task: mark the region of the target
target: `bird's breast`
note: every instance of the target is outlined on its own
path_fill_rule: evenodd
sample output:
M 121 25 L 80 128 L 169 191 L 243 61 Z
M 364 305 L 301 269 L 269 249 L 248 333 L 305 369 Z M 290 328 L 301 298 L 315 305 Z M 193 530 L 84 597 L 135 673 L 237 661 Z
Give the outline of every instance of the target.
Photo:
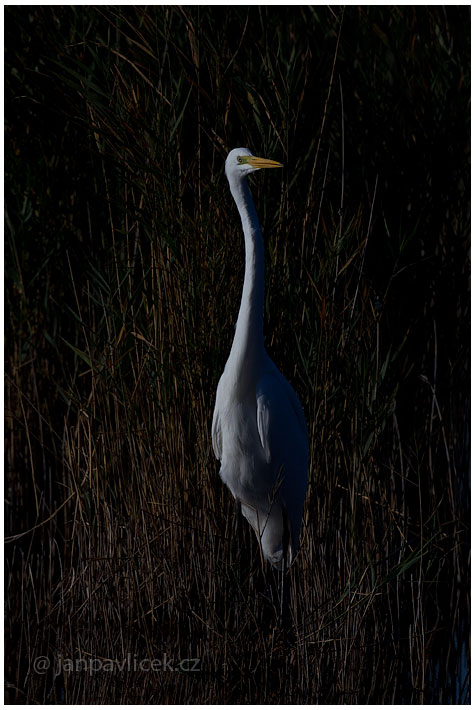
M 270 472 L 258 432 L 256 416 L 256 399 L 252 401 L 244 401 L 229 403 L 225 416 L 221 418 L 222 425 L 222 454 L 220 475 L 235 497 L 251 503 L 251 498 L 268 489 Z

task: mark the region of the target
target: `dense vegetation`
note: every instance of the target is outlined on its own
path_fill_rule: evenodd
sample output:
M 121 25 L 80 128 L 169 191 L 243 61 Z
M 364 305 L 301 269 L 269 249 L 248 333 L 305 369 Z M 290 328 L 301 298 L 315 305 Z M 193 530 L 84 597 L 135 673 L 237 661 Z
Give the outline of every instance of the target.
M 6 661 L 7 700 L 16 703 L 397 703 L 469 702 L 469 94 L 470 11 L 468 7 L 156 7 L 10 6 L 5 8 L 5 231 Z M 311 440 L 310 483 L 298 556 L 289 572 L 291 620 L 285 629 L 278 624 L 275 573 L 261 567 L 256 541 L 246 528 L 237 542 L 233 500 L 219 479 L 209 437 L 215 389 L 232 340 L 243 274 L 242 234 L 223 171 L 227 150 L 242 145 L 287 164 L 283 172 L 253 176 L 252 188 L 265 235 L 267 268 L 266 337 L 269 352 L 298 392 L 305 409 Z M 143 659 L 164 662 L 163 672 L 138 665 Z

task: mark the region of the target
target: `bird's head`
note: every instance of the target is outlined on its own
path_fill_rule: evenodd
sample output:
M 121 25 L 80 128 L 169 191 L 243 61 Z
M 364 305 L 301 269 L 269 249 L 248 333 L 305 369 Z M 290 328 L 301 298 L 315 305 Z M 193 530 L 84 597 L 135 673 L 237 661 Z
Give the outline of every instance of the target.
M 283 167 L 282 163 L 272 160 L 258 157 L 254 155 L 246 148 L 236 148 L 229 153 L 225 164 L 225 171 L 229 180 L 235 178 L 244 177 L 253 172 L 265 168 L 274 168 Z

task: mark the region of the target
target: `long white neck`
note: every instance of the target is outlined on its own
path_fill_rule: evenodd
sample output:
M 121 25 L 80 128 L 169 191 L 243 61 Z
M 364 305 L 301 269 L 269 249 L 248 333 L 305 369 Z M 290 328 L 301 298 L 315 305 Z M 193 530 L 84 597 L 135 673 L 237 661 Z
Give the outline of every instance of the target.
M 240 308 L 232 347 L 229 359 L 229 365 L 234 368 L 234 375 L 243 387 L 247 387 L 256 377 L 256 371 L 261 365 L 264 355 L 263 317 L 264 303 L 264 250 L 263 239 L 256 211 L 246 179 L 244 177 L 234 180 L 230 180 L 230 188 L 241 218 L 245 242 L 245 274 Z

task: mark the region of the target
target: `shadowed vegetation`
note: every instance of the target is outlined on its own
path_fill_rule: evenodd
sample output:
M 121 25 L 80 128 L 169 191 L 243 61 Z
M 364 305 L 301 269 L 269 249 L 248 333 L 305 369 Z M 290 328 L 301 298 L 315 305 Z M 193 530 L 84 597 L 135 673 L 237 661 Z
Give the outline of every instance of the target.
M 469 696 L 469 8 L 463 7 L 200 7 L 5 7 L 6 501 L 6 615 L 5 632 L 7 703 L 468 703 Z M 298 555 L 289 572 L 290 622 L 285 632 L 278 624 L 276 574 L 261 567 L 257 542 L 246 527 L 237 541 L 233 501 L 219 478 L 209 439 L 215 389 L 233 338 L 244 270 L 242 233 L 223 170 L 227 151 L 241 145 L 286 164 L 282 172 L 249 180 L 264 233 L 267 265 L 265 332 L 269 353 L 300 395 L 311 436 L 310 482 Z M 38 657 L 48 658 L 50 669 L 37 668 Z M 166 668 L 149 670 L 153 658 Z

